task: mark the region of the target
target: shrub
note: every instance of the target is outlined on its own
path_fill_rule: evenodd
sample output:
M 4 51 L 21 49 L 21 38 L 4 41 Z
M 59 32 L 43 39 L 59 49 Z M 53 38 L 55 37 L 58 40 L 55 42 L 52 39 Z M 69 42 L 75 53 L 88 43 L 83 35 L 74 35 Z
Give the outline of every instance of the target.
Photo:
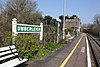
M 47 49 L 41 48 L 38 52 L 36 56 L 41 59 L 42 58 L 46 57 L 47 56 L 52 52 Z
M 47 43 L 45 46 L 45 49 L 47 49 L 51 51 L 57 48 L 58 47 L 57 44 L 53 43 L 49 43 L 51 42 Z
M 3 42 L 4 46 L 6 46 L 11 45 L 12 41 L 12 33 L 10 32 L 6 32 L 5 35 L 4 39 L 3 37 Z
M 38 38 L 33 35 L 18 35 L 16 38 L 16 45 L 18 49 L 18 51 L 19 53 L 24 55 L 24 57 L 30 59 L 36 54 L 37 54 L 37 53 L 39 50 L 41 46 L 39 44 Z
M 15 46 L 17 47 L 18 53 L 24 56 L 25 58 L 32 59 L 32 58 L 39 50 L 41 46 L 39 45 L 39 41 L 37 37 L 33 35 L 30 35 L 26 34 L 28 35 L 23 34 L 22 36 L 22 34 L 18 34 L 16 37 L 16 42 Z M 5 39 L 4 37 L 3 42 L 4 46 L 6 46 L 11 45 L 12 39 L 12 33 L 11 32 L 7 32 L 7 34 L 5 34 Z
M 29 59 L 30 60 L 34 57 L 38 57 L 38 59 L 44 58 L 45 57 L 49 55 L 53 52 L 59 48 L 62 48 L 63 46 L 63 45 L 50 42 L 46 44 L 46 45 L 42 47 L 39 43 L 39 40 L 36 36 L 27 34 L 28 35 L 24 34 L 18 34 L 16 37 L 16 42 L 15 46 L 17 47 L 18 52 L 20 56 L 24 56 L 24 57 Z M 5 45 L 10 45 L 12 41 L 12 35 L 10 31 L 9 33 L 7 33 L 3 41 L 4 45 L 7 46 Z

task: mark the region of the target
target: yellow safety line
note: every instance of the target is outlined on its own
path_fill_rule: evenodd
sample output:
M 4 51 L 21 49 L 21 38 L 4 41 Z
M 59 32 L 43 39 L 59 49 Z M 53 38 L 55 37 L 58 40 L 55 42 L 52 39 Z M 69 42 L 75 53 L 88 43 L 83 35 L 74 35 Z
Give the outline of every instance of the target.
M 64 67 L 65 65 L 68 61 L 72 55 L 79 44 L 82 39 L 83 35 L 83 33 L 80 39 L 75 46 L 68 56 L 63 62 L 60 66 L 60 67 Z

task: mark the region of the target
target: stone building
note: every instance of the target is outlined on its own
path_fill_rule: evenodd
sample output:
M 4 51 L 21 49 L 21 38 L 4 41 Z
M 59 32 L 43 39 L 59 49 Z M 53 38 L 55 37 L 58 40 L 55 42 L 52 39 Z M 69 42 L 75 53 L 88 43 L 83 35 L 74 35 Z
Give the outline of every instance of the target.
M 66 29 L 71 28 L 73 28 L 75 32 L 76 31 L 78 34 L 80 31 L 80 19 L 79 18 L 76 18 L 72 19 L 66 19 L 65 26 Z

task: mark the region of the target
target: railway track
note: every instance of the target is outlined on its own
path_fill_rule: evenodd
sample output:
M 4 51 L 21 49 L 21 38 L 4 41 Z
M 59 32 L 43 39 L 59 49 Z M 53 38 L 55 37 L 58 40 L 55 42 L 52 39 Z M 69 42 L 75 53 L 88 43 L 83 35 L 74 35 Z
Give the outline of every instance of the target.
M 89 34 L 87 34 L 87 37 L 89 42 L 90 50 L 92 52 L 90 52 L 92 56 L 91 55 L 92 59 L 91 58 L 92 61 L 92 67 L 100 67 L 100 42 L 97 41 L 94 37 Z

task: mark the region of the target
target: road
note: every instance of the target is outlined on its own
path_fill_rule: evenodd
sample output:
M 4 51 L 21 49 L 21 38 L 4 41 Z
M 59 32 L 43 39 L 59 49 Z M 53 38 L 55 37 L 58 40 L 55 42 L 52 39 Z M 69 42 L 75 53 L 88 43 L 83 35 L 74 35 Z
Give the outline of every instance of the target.
M 86 43 L 85 38 L 86 38 L 85 34 L 81 34 L 81 35 L 75 38 L 73 42 L 66 47 L 58 50 L 56 51 L 51 55 L 42 60 L 33 62 L 34 61 L 30 61 L 28 65 L 26 66 L 29 67 L 87 67 L 86 52 Z

